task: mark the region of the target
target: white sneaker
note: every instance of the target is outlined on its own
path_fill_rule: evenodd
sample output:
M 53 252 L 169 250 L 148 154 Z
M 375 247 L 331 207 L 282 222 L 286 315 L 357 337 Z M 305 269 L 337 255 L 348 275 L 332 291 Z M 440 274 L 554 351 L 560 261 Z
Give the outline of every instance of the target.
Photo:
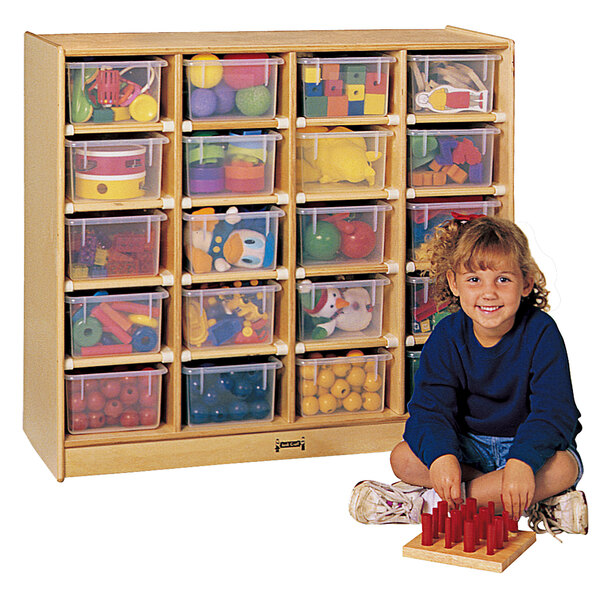
M 366 480 L 358 483 L 353 490 L 350 501 L 349 508 L 350 515 L 359 522 L 365 524 L 410 523 L 417 524 L 421 522 L 421 513 L 426 500 L 423 496 L 430 492 L 436 493 L 429 488 L 410 485 L 400 481 L 390 485 L 370 480 Z
M 550 532 L 555 538 L 558 533 L 564 532 L 575 534 L 588 534 L 588 510 L 585 495 L 582 491 L 571 489 L 532 505 L 525 513 L 528 518 L 528 526 L 537 533 Z

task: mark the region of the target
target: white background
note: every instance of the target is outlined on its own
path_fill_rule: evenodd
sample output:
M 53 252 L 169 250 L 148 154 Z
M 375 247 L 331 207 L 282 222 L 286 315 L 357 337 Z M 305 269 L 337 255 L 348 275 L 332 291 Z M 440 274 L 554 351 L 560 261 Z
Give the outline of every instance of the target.
M 598 259 L 600 130 L 598 124 L 598 35 L 588 2 L 435 0 L 423 2 L 328 2 L 309 0 L 297 4 L 271 1 L 179 2 L 154 3 L 115 1 L 67 2 L 57 0 L 40 4 L 13 3 L 3 17 L 0 99 L 4 121 L 2 129 L 3 229 L 1 238 L 4 273 L 2 319 L 5 333 L 2 356 L 2 420 L 0 440 L 3 481 L 0 496 L 0 545 L 5 551 L 0 567 L 0 593 L 11 598 L 35 598 L 58 593 L 64 598 L 192 597 L 337 598 L 444 596 L 460 593 L 487 599 L 523 596 L 534 592 L 547 599 L 593 595 L 585 583 L 596 583 L 598 526 L 594 511 L 599 493 L 598 452 L 600 413 L 598 406 Z M 170 471 L 79 478 L 57 483 L 22 434 L 22 64 L 23 32 L 48 33 L 130 31 L 440 28 L 451 25 L 509 37 L 516 41 L 516 145 L 515 168 L 516 219 L 530 237 L 534 252 L 550 283 L 552 311 L 569 349 L 574 386 L 584 428 L 578 440 L 587 470 L 580 487 L 586 491 L 590 505 L 591 529 L 589 536 L 563 536 L 563 545 L 545 535 L 507 571 L 500 575 L 401 558 L 402 546 L 418 533 L 418 526 L 366 526 L 355 523 L 347 514 L 347 500 L 355 482 L 368 478 L 392 482 L 387 453 L 184 469 Z

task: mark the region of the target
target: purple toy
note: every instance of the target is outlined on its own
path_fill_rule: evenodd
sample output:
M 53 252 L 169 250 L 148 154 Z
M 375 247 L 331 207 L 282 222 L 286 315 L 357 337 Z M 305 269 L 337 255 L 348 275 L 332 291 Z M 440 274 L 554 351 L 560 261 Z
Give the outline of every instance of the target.
M 192 118 L 196 118 L 207 117 L 213 114 L 217 108 L 218 98 L 213 89 L 205 88 L 197 88 L 192 93 L 190 99 L 190 109 Z
M 225 114 L 230 112 L 234 109 L 235 103 L 235 97 L 236 91 L 232 88 L 222 79 L 213 89 L 217 97 L 216 114 Z

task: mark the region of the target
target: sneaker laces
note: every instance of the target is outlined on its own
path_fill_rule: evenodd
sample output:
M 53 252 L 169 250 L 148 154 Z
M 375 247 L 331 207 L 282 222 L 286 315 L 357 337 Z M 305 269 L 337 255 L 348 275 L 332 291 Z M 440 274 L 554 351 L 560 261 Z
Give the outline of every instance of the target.
M 350 514 L 359 522 L 371 524 L 404 523 L 419 523 L 423 500 L 421 493 L 425 488 L 410 486 L 401 482 L 391 485 L 370 480 L 358 483 L 354 488 L 349 507 Z
M 561 543 L 563 541 L 556 535 L 563 531 L 547 512 L 549 512 L 546 507 L 541 502 L 536 503 L 526 510 L 526 514 L 528 518 L 528 525 L 536 534 L 550 533 L 552 537 L 553 537 Z
M 586 534 L 588 529 L 587 504 L 584 492 L 572 488 L 562 493 L 539 502 L 527 509 L 525 513 L 528 518 L 528 525 L 535 533 L 549 533 L 556 539 L 561 540 L 555 535 L 564 532 Z

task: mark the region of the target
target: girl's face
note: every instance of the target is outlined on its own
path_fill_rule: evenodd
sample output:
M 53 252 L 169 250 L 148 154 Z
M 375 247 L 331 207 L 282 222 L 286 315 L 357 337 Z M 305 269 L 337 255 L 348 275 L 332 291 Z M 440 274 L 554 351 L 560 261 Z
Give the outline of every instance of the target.
M 489 268 L 470 270 L 463 266 L 457 272 L 447 271 L 447 279 L 453 294 L 459 298 L 462 310 L 473 320 L 473 332 L 484 348 L 494 346 L 512 327 L 522 298 L 528 296 L 533 287 L 533 279 L 524 279 L 517 262 L 507 257 L 492 262 Z

